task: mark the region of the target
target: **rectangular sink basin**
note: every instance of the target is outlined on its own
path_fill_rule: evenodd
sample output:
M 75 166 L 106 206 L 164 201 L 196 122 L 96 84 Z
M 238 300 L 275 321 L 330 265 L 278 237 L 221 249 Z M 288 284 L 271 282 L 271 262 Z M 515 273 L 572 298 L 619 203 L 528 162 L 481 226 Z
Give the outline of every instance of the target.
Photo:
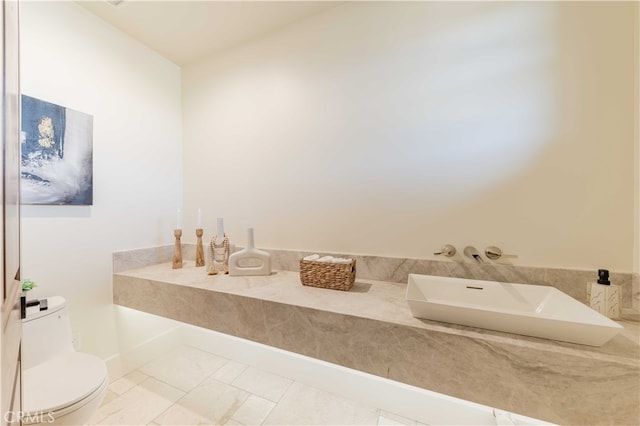
M 424 275 L 409 274 L 406 298 L 413 316 L 419 318 L 524 335 L 594 346 L 601 346 L 616 335 L 623 327 L 554 287 L 534 285 L 506 283 Z

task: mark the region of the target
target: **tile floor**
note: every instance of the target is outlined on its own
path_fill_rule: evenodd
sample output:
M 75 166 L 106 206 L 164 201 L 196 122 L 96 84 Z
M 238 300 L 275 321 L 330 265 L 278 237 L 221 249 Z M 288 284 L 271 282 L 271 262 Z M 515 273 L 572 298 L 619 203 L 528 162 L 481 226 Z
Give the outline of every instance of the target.
M 181 346 L 133 372 L 111 383 L 101 406 L 91 420 L 91 424 L 101 425 L 345 425 L 421 425 L 415 421 L 329 393 L 240 363 L 187 346 Z

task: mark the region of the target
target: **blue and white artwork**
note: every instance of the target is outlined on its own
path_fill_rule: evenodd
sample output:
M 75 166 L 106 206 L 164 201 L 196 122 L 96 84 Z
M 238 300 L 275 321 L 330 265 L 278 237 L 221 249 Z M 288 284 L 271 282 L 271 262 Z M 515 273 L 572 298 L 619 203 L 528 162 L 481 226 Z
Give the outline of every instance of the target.
M 51 103 L 27 96 L 22 94 L 21 178 L 21 198 L 23 204 L 74 205 L 93 205 L 93 164 L 92 160 L 93 142 L 93 116 Z

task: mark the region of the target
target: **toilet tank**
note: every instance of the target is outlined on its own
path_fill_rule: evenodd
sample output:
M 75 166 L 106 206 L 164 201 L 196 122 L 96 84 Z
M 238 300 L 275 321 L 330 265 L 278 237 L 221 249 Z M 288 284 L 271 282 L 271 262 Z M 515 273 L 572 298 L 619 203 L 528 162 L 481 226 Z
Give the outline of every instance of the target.
M 27 308 L 26 316 L 23 320 L 22 353 L 22 363 L 23 369 L 27 369 L 67 352 L 74 351 L 69 317 L 65 299 L 59 296 L 47 298 L 48 309 L 43 311 L 37 306 Z

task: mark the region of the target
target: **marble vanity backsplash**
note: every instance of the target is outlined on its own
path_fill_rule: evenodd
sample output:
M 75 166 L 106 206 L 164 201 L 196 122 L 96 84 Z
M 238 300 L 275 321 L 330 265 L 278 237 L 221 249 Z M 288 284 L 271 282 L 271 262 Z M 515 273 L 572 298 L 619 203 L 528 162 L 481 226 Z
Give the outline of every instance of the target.
M 154 247 L 137 249 L 118 251 L 113 253 L 113 273 L 120 272 L 172 261 L 173 245 L 167 245 Z M 183 260 L 188 261 L 194 261 L 195 258 L 196 248 L 194 244 L 183 244 L 182 247 Z
M 506 265 L 493 263 L 478 264 L 469 262 L 460 262 L 444 260 L 412 259 L 362 255 L 353 255 L 342 253 L 314 252 L 272 249 L 264 249 L 272 254 L 272 268 L 278 270 L 299 271 L 299 258 L 315 253 L 356 259 L 357 278 L 402 283 L 406 283 L 409 273 L 495 281 L 553 286 L 580 301 L 586 302 L 587 295 L 586 291 L 588 282 L 593 282 L 597 277 L 597 270 L 589 270 L 534 267 Z M 114 252 L 113 257 L 113 273 L 171 261 L 173 245 Z M 625 316 L 637 316 L 640 309 L 640 274 L 624 273 L 612 271 L 610 275 L 611 282 L 622 287 L 622 300 Z M 195 260 L 195 244 L 183 244 L 183 258 L 186 262 Z

